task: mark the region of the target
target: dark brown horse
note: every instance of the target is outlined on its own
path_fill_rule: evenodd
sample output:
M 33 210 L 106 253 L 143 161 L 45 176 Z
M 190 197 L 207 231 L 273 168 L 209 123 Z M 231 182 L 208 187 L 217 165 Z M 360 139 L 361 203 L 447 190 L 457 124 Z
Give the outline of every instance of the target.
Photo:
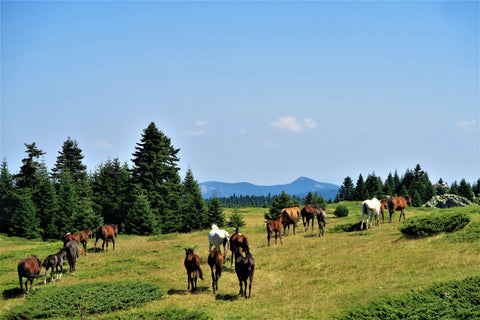
M 115 250 L 115 238 L 117 238 L 118 232 L 118 225 L 116 224 L 111 224 L 109 225 L 104 225 L 97 228 L 96 233 L 96 240 L 94 244 L 94 250 L 96 253 L 96 245 L 98 240 L 101 239 L 103 240 L 102 245 L 102 252 L 104 249 L 105 244 L 106 242 L 107 252 L 108 250 L 108 242 L 112 242 L 113 244 L 113 250 Z
M 218 289 L 218 280 L 221 276 L 223 263 L 224 262 L 222 253 L 216 248 L 214 248 L 210 253 L 208 257 L 208 263 L 211 269 L 212 283 L 213 293 L 214 293 L 219 290 Z
M 409 196 L 401 196 L 399 197 L 392 197 L 388 199 L 388 204 L 387 202 L 390 218 L 390 223 L 392 220 L 392 215 L 393 215 L 395 211 L 401 211 L 399 219 L 399 223 L 401 220 L 403 214 L 404 222 L 405 220 L 405 214 L 404 209 L 405 209 L 407 205 L 411 205 L 411 197 Z
M 17 268 L 19 279 L 20 287 L 23 292 L 23 287 L 22 278 L 26 278 L 25 285 L 25 290 L 27 294 L 29 291 L 28 286 L 28 282 L 30 282 L 30 290 L 33 285 L 33 279 L 40 277 L 41 263 L 39 259 L 34 255 L 33 255 L 28 258 L 20 260 L 18 264 Z
M 233 266 L 233 262 L 234 252 L 237 247 L 242 248 L 243 252 L 247 253 L 245 254 L 250 254 L 249 242 L 247 237 L 239 233 L 239 229 L 235 227 L 234 231 L 235 233 L 231 236 L 230 241 L 230 248 L 232 252 L 231 261 L 231 267 Z
M 312 221 L 312 232 L 314 229 L 314 220 L 317 215 L 318 210 L 318 206 L 317 205 L 309 206 L 309 205 L 302 208 L 301 212 L 302 220 L 304 228 L 303 231 L 305 232 L 308 228 L 310 221 L 311 219 Z
M 326 209 L 325 208 L 321 208 L 318 213 L 317 215 L 317 219 L 319 230 L 319 237 L 324 235 L 324 232 L 327 221 Z
M 62 248 L 58 253 L 47 256 L 47 257 L 43 262 L 41 266 L 45 268 L 45 272 L 44 285 L 45 283 L 46 285 L 47 281 L 48 270 L 51 269 L 50 275 L 51 281 L 52 282 L 54 281 L 53 277 L 53 273 L 55 272 L 57 281 L 61 279 L 63 272 L 63 263 L 66 256 L 66 248 Z
M 203 274 L 202 270 L 200 266 L 200 260 L 198 256 L 194 252 L 193 248 L 185 249 L 186 257 L 184 261 L 184 265 L 186 269 L 187 273 L 188 280 L 188 286 L 187 290 L 190 290 L 190 286 L 193 293 L 197 288 L 197 277 L 200 277 L 201 280 L 203 280 Z
M 270 239 L 274 231 L 275 233 L 275 246 L 277 243 L 277 233 L 280 239 L 280 243 L 283 244 L 282 241 L 282 234 L 281 236 L 282 228 L 282 216 L 280 215 L 277 220 L 267 220 L 266 225 L 267 230 L 267 234 L 268 246 L 270 246 Z
M 87 251 L 87 247 L 88 239 L 92 237 L 92 231 L 90 228 L 75 232 L 73 235 L 78 237 L 79 241 L 83 246 L 85 252 Z
M 283 218 L 284 235 L 286 230 L 287 230 L 287 235 L 288 237 L 290 226 L 291 223 L 293 226 L 293 233 L 295 236 L 295 232 L 296 224 L 300 214 L 299 204 L 293 204 L 290 208 L 286 208 L 282 209 L 281 214 Z
M 249 290 L 248 299 L 251 295 L 251 290 L 254 273 L 255 267 L 255 261 L 251 255 L 247 255 L 244 257 L 241 253 L 241 248 L 236 248 L 235 253 L 235 269 L 239 282 L 240 290 L 239 295 L 247 298 L 246 289 L 247 291 L 247 280 L 249 280 Z
M 384 213 L 385 209 L 388 209 L 388 199 L 381 199 L 380 202 L 381 206 L 380 207 L 380 213 L 382 217 L 382 223 L 384 223 Z

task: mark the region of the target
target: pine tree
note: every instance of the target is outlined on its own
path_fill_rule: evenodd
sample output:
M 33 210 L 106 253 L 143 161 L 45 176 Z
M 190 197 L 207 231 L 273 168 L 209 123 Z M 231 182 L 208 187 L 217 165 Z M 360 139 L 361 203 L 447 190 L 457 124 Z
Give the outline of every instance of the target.
M 135 197 L 135 200 L 132 206 L 128 211 L 124 222 L 125 228 L 125 232 L 129 234 L 144 235 L 151 235 L 159 233 L 158 226 L 158 222 L 156 217 L 150 207 L 147 197 L 140 191 Z
M 87 167 L 81 163 L 84 157 L 81 150 L 78 145 L 78 142 L 68 137 L 66 141 L 62 144 L 62 151 L 59 152 L 55 166 L 52 170 L 52 175 L 55 181 L 57 181 L 63 171 L 68 170 L 72 176 L 72 178 L 75 184 L 82 180 L 86 180 L 87 176 L 86 171 Z
M 221 204 L 220 200 L 216 194 L 215 192 L 212 198 L 209 202 L 208 208 L 207 213 L 208 211 L 208 223 L 211 224 L 215 223 L 218 227 L 223 227 L 225 224 L 225 215 L 223 212 L 222 204 Z
M 180 169 L 178 168 L 177 163 L 180 159 L 176 156 L 180 150 L 173 147 L 169 138 L 159 131 L 153 122 L 144 130 L 140 143 L 135 147 L 136 151 L 133 154 L 132 180 L 135 187 L 144 191 L 149 201 L 152 211 L 158 218 L 160 224 L 161 232 L 166 233 L 179 231 L 182 226 L 182 215 L 180 203 L 182 198 L 183 187 L 178 173 Z
M 78 231 L 70 229 L 72 225 L 71 221 L 72 217 L 77 217 L 80 213 L 79 198 L 76 190 L 72 174 L 67 170 L 63 170 L 60 175 L 59 178 L 58 203 L 59 209 L 57 213 L 53 219 L 53 223 L 56 228 L 56 233 L 59 237 L 68 232 L 73 232 Z
M 313 192 L 312 194 L 311 190 L 304 199 L 304 205 L 312 205 Z
M 19 174 L 15 176 L 17 188 L 26 188 L 35 189 L 38 185 L 38 179 L 39 181 L 38 172 L 40 164 L 37 160 L 46 153 L 39 149 L 38 149 L 35 142 L 29 144 L 24 143 L 27 148 L 26 152 L 29 157 L 22 159 L 23 166 L 22 164 Z
M 458 187 L 459 189 L 459 187 L 457 182 L 455 180 L 451 185 L 450 190 L 450 194 L 459 195 Z
M 291 196 L 285 193 L 283 190 L 279 196 L 275 196 L 269 210 L 269 215 L 264 217 L 267 219 L 274 219 L 276 220 L 281 213 L 282 209 L 290 207 L 293 203 L 293 201 Z
M 372 174 L 369 174 L 365 182 L 365 186 L 367 190 L 370 197 L 375 197 L 380 198 L 383 193 L 383 185 L 380 178 L 375 175 L 375 172 L 372 172 Z
M 37 190 L 32 196 L 32 197 L 37 209 L 37 216 L 40 221 L 40 228 L 42 231 L 42 235 L 43 239 L 57 239 L 58 235 L 51 228 L 52 221 L 57 214 L 58 210 L 59 210 L 57 196 L 54 185 L 49 176 L 45 163 L 42 163 L 39 169 L 39 182 Z
M 363 177 L 360 173 L 354 192 L 354 200 L 359 201 L 363 201 L 367 199 L 370 199 L 370 196 L 364 182 Z
M 420 207 L 422 204 L 422 200 L 420 194 L 415 190 L 412 197 L 412 206 L 415 207 Z
M 473 194 L 472 189 L 469 183 L 467 183 L 465 179 L 462 179 L 458 188 L 458 194 L 463 197 L 467 198 L 468 200 L 473 201 Z
M 338 202 L 343 201 L 350 201 L 354 200 L 354 194 L 355 190 L 354 185 L 352 180 L 348 175 L 344 180 L 343 184 L 342 185 L 339 190 L 338 197 Z
M 5 159 L 2 163 L 0 178 L 0 233 L 9 233 L 10 227 L 10 220 L 12 216 L 12 213 L 15 207 L 14 194 L 14 184 L 13 175 L 9 173 L 7 162 Z
M 315 192 L 314 197 L 313 195 L 311 203 L 312 205 L 316 205 L 320 208 L 326 208 L 326 204 L 325 199 L 321 196 L 316 193 L 318 192 Z
M 480 178 L 475 182 L 477 183 L 474 183 L 472 187 L 472 191 L 474 192 L 475 196 L 475 197 L 479 197 L 480 195 Z
M 36 208 L 34 203 L 32 199 L 32 194 L 30 188 L 20 188 L 15 196 L 16 205 L 11 217 L 10 226 L 10 234 L 19 237 L 27 238 L 28 239 L 32 239 L 40 237 L 40 228 L 39 226 L 40 222 L 36 215 Z
M 386 196 L 391 196 L 394 194 L 395 188 L 395 181 L 393 175 L 390 173 L 389 173 L 383 187 L 383 191 Z
M 183 222 L 182 231 L 201 230 L 207 228 L 209 225 L 205 202 L 202 195 L 198 182 L 194 178 L 193 174 L 190 168 L 186 172 L 185 178 L 183 182 L 184 189 L 184 193 L 182 207 L 183 207 L 182 211 L 185 215 Z

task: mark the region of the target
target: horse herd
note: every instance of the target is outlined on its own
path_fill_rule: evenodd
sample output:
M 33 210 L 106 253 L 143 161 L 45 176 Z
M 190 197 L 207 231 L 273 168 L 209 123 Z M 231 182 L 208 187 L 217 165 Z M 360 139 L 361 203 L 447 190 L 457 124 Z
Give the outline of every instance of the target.
M 25 285 L 25 292 L 29 293 L 28 283 L 30 283 L 30 290 L 33 284 L 33 280 L 40 277 L 41 267 L 45 268 L 44 284 L 47 283 L 48 270 L 50 269 L 50 279 L 54 283 L 53 275 L 55 272 L 57 281 L 61 279 L 63 272 L 63 264 L 66 257 L 67 259 L 70 272 L 73 276 L 76 269 L 76 260 L 80 254 L 86 255 L 88 239 L 93 238 L 92 229 L 85 229 L 72 234 L 67 232 L 63 237 L 64 246 L 57 253 L 49 255 L 44 259 L 43 263 L 34 255 L 19 261 L 17 268 L 19 278 L 20 288 L 23 292 L 23 287 L 22 278 L 26 278 Z M 102 251 L 106 242 L 108 248 L 108 242 L 113 242 L 113 251 L 115 248 L 115 239 L 118 234 L 118 225 L 111 225 L 104 225 L 97 228 L 96 233 L 96 238 L 94 246 L 94 252 L 96 252 L 96 244 L 99 239 L 103 239 Z M 83 251 L 78 245 L 83 244 Z
M 366 229 L 368 230 L 369 219 L 371 228 L 372 226 L 374 218 L 376 226 L 379 226 L 380 214 L 382 215 L 382 223 L 384 223 L 384 210 L 388 208 L 389 214 L 389 222 L 392 222 L 392 217 L 395 211 L 400 211 L 399 223 L 403 217 L 405 222 L 405 208 L 412 205 L 412 199 L 410 195 L 406 195 L 408 196 L 392 197 L 385 199 L 379 200 L 376 198 L 365 200 L 362 204 L 362 214 L 361 229 L 363 229 L 364 217 L 367 216 L 366 223 Z M 371 218 L 372 214 L 374 217 Z

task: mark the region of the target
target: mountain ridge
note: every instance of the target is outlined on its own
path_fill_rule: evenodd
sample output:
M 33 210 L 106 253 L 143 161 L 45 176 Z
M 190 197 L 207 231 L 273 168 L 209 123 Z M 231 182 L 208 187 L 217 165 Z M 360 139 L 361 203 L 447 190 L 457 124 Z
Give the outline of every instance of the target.
M 331 199 L 333 200 L 338 192 L 340 186 L 329 183 L 321 182 L 302 176 L 290 183 L 269 186 L 261 185 L 257 185 L 247 182 L 227 183 L 229 182 L 209 181 L 203 182 L 199 184 L 203 197 L 207 199 L 212 197 L 215 192 L 218 197 L 229 197 L 233 195 L 254 196 L 267 196 L 269 193 L 271 196 L 278 195 L 283 191 L 292 196 L 304 197 L 310 192 L 314 193 L 316 192 L 326 200 Z

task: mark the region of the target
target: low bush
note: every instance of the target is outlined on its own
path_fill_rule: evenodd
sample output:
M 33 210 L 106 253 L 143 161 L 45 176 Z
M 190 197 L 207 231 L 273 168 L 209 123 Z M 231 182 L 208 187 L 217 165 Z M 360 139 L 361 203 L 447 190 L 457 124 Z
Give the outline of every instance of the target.
M 339 318 L 343 320 L 356 319 L 389 319 L 393 320 L 400 319 L 466 319 L 480 319 L 480 276 L 476 276 L 461 280 L 444 283 L 436 284 L 424 290 L 418 291 L 414 291 L 401 295 L 393 297 L 385 297 L 372 302 L 354 307 L 348 314 Z
M 48 286 L 36 288 L 28 295 L 25 303 L 10 310 L 1 317 L 3 319 L 46 318 L 59 317 L 59 318 L 84 316 L 89 314 L 114 311 L 115 310 L 127 309 L 144 303 L 150 300 L 156 299 L 165 294 L 164 290 L 158 286 L 153 284 L 144 282 L 119 281 L 114 283 L 108 282 L 86 283 L 67 286 Z
M 466 228 L 464 230 L 452 233 L 447 235 L 447 238 L 454 241 L 459 242 L 472 242 L 480 240 L 480 222 L 473 222 L 469 224 L 468 224 Z
M 202 312 L 190 310 L 184 308 L 172 307 L 168 307 L 160 311 L 155 312 L 151 311 L 141 311 L 137 313 L 130 313 L 123 315 L 116 315 L 116 314 L 112 317 L 107 316 L 102 318 L 105 320 L 144 320 L 150 319 L 161 320 L 210 320 L 214 319 Z
M 348 208 L 344 205 L 341 204 L 337 206 L 334 212 L 334 215 L 338 218 L 343 217 L 347 217 L 349 212 Z
M 415 238 L 435 235 L 444 232 L 452 232 L 464 228 L 471 220 L 469 215 L 464 212 L 452 211 L 446 212 L 442 211 L 440 212 L 418 216 L 408 219 L 399 229 L 407 237 Z

